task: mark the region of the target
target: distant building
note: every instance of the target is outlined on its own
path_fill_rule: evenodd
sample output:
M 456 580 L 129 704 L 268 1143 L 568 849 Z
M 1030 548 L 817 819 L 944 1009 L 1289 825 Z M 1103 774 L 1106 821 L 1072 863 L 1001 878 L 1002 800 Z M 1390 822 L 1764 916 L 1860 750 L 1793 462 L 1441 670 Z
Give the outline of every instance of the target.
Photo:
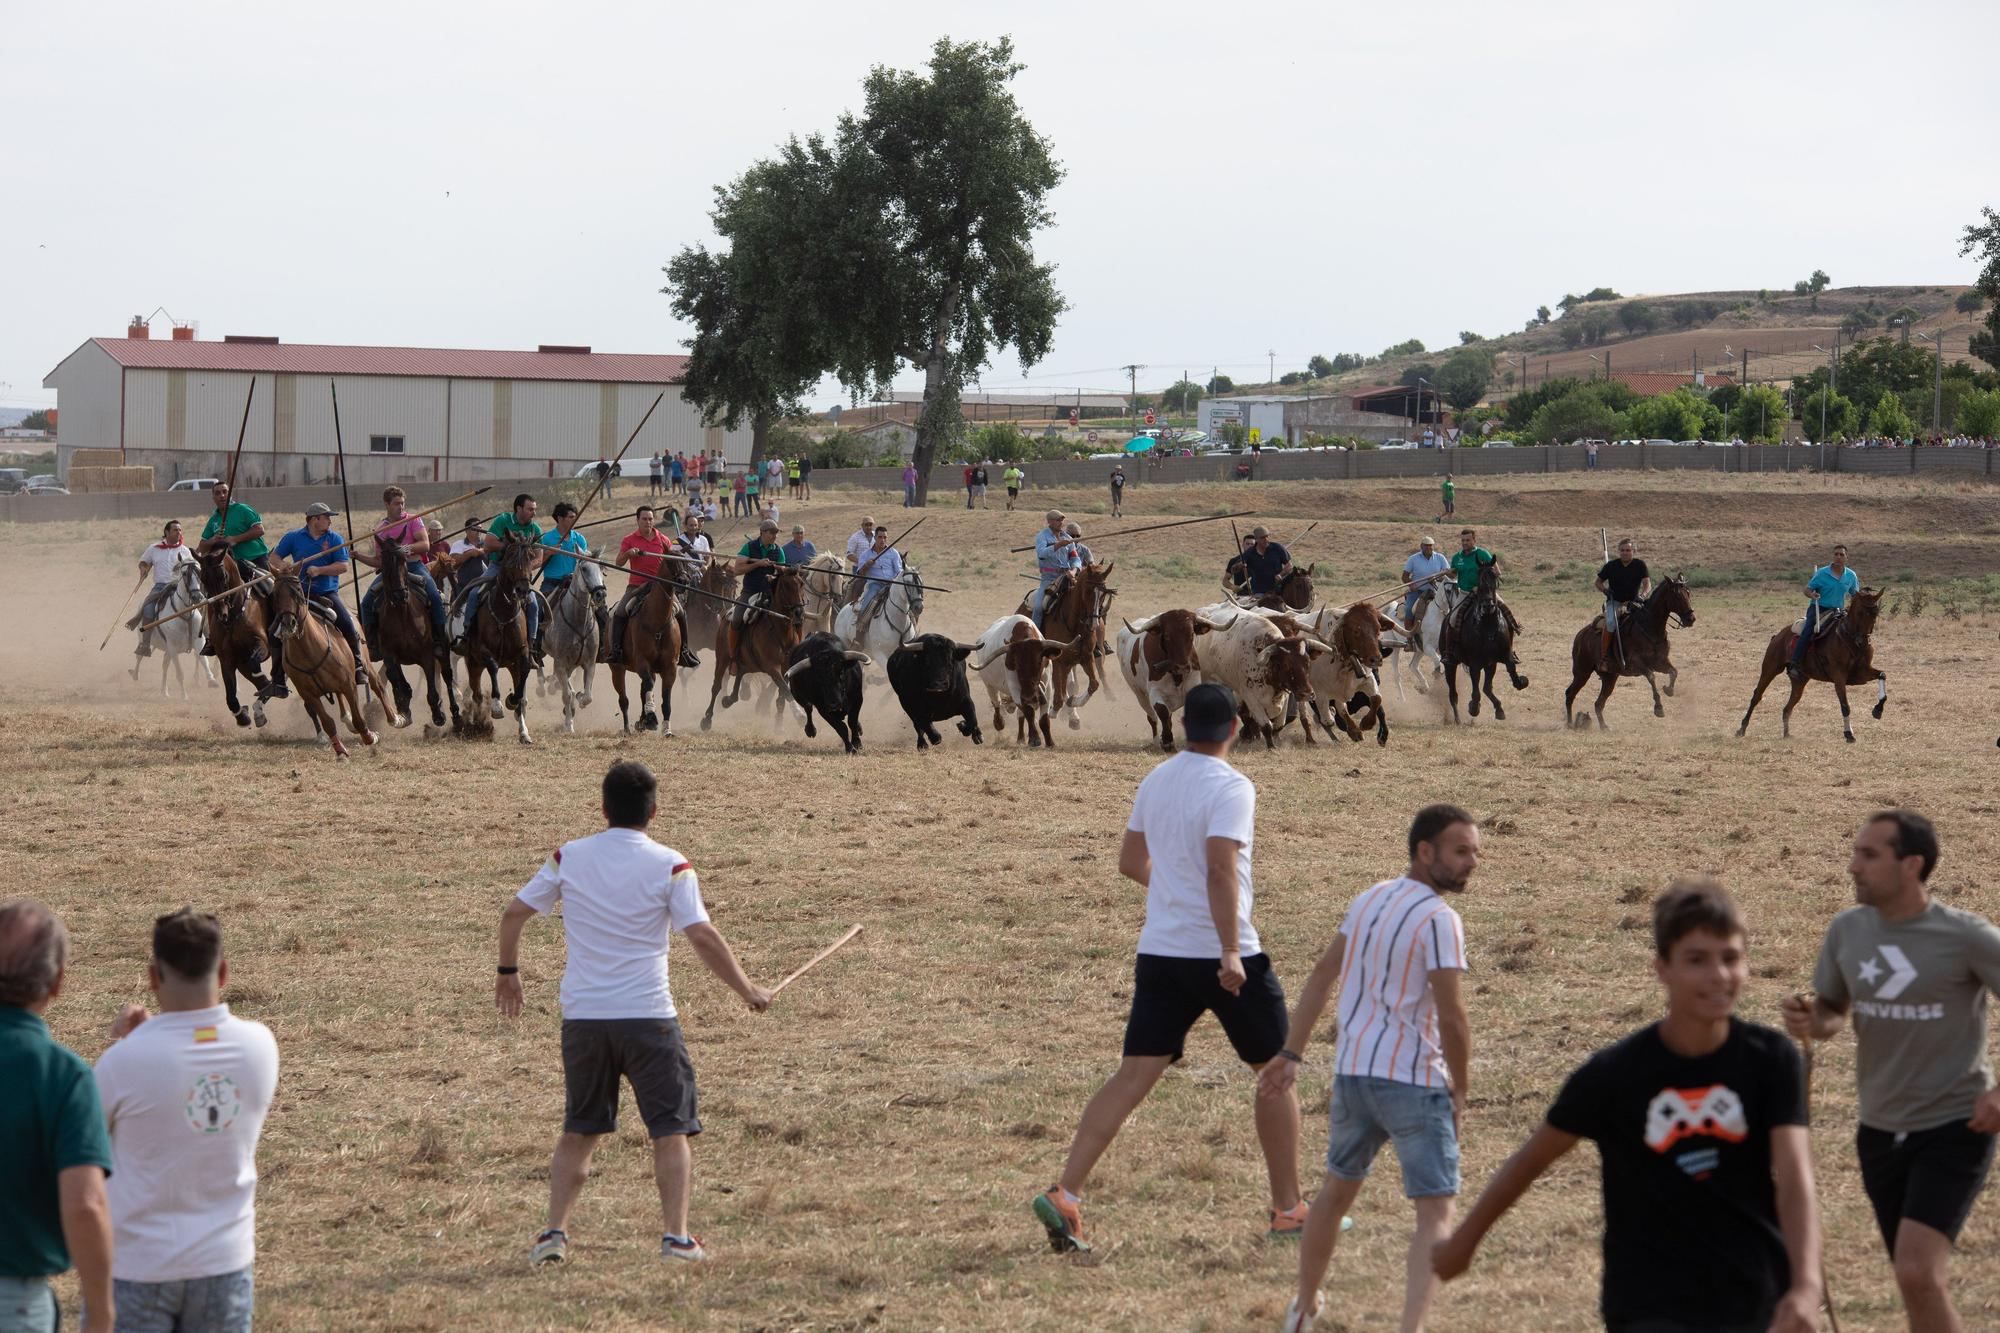
M 1216 439 L 1225 424 L 1236 423 L 1257 431 L 1261 441 L 1298 445 L 1309 434 L 1377 440 L 1396 439 L 1408 433 L 1413 425 L 1410 416 L 1356 407 L 1354 393 L 1334 393 L 1322 395 L 1264 395 L 1201 399 L 1197 409 L 1197 428 Z M 1409 396 L 1408 405 L 1415 409 L 1417 390 L 1401 390 Z M 1435 395 L 1425 389 L 1432 406 L 1435 410 Z M 1434 411 L 1426 420 L 1439 420 Z M 1376 402 L 1363 392 L 1364 401 Z
M 914 426 L 901 421 L 887 420 L 865 427 L 855 433 L 867 442 L 870 450 L 878 454 L 885 453 L 893 448 L 906 460 L 913 456 L 918 434 Z

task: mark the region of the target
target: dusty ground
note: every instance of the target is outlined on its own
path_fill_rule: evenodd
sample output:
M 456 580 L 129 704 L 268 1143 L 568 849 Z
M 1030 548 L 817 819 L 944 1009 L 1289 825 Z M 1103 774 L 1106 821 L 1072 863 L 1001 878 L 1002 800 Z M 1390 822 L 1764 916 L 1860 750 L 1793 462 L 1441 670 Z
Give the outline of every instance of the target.
M 582 736 L 560 736 L 554 699 L 532 700 L 536 746 L 427 743 L 404 731 L 344 767 L 307 743 L 295 703 L 264 734 L 240 734 L 204 685 L 185 706 L 125 677 L 129 637 L 98 653 L 148 528 L 1 529 L 0 594 L 15 630 L 0 646 L 0 759 L 10 776 L 6 892 L 43 895 L 71 922 L 78 951 L 53 1021 L 59 1036 L 94 1057 L 116 1004 L 139 998 L 148 922 L 184 902 L 221 912 L 229 934 L 235 1007 L 275 1028 L 286 1065 L 260 1159 L 260 1328 L 1243 1328 L 1276 1322 L 1293 1273 L 1292 1252 L 1265 1243 L 1249 1080 L 1212 1024 L 1113 1148 L 1088 1193 L 1099 1253 L 1082 1262 L 1050 1256 L 1026 1203 L 1053 1178 L 1080 1106 L 1115 1061 L 1143 895 L 1112 871 L 1130 792 L 1152 763 L 1139 710 L 1117 685 L 1050 754 L 957 738 L 924 757 L 881 691 L 858 759 L 738 707 L 704 737 L 683 694 L 674 739 L 621 739 L 603 680 Z M 1530 690 L 1507 695 L 1508 721 L 1452 730 L 1429 698 L 1400 702 L 1389 746 L 1259 749 L 1240 758 L 1260 786 L 1257 919 L 1283 979 L 1295 989 L 1355 891 L 1396 871 L 1409 812 L 1433 798 L 1468 803 L 1484 821 L 1490 856 L 1463 902 L 1473 963 L 1474 1066 L 1465 1165 L 1474 1190 L 1536 1121 L 1569 1067 L 1657 1011 L 1644 927 L 1647 899 L 1676 871 L 1717 871 L 1745 901 L 1755 932 L 1747 1014 L 1769 1021 L 1782 994 L 1805 983 L 1825 921 L 1848 900 L 1845 842 L 1868 809 L 1902 801 L 1938 818 L 1947 850 L 1935 884 L 1950 902 L 1999 915 L 1994 594 L 1944 579 L 2000 572 L 2000 493 L 1863 478 L 1618 478 L 1465 482 L 1459 510 L 1511 564 Z M 531 1012 L 512 1025 L 494 1015 L 490 995 L 496 914 L 554 844 L 597 827 L 595 783 L 611 760 L 645 757 L 674 794 L 657 833 L 693 857 L 717 921 L 758 977 L 776 978 L 857 920 L 869 933 L 757 1018 L 677 949 L 674 980 L 704 1092 L 694 1220 L 719 1257 L 701 1273 L 663 1269 L 646 1152 L 635 1123 L 600 1158 L 566 1271 L 530 1272 L 520 1262 L 544 1208 L 546 1154 L 561 1111 L 555 996 L 561 929 L 531 926 L 524 960 Z M 1878 636 L 1891 704 L 1845 747 L 1829 693 L 1815 686 L 1783 742 L 1770 704 L 1742 742 L 1731 735 L 1766 635 L 1794 610 L 1808 564 L 1836 537 L 1907 606 Z M 1628 684 L 1613 700 L 1610 735 L 1564 733 L 1560 704 L 1570 634 L 1589 615 L 1599 525 L 1634 531 L 1652 567 L 1695 570 L 1697 626 L 1674 634 L 1683 687 L 1661 722 Z M 1594 1328 L 1599 1208 L 1587 1149 L 1534 1191 L 1436 1310 L 1439 1329 L 1561 1330 Z M 1429 488 L 1320 485 L 1140 489 L 1130 515 L 1257 508 L 1282 534 L 1321 521 L 1299 550 L 1334 597 L 1384 587 L 1435 505 Z M 937 506 L 909 546 L 940 594 L 925 625 L 968 637 L 1014 605 L 1045 494 L 1018 515 Z M 1901 1326 L 1852 1162 L 1852 1046 L 1826 1050 L 1815 1098 L 1830 1270 L 1847 1330 Z M 1409 1213 L 1385 1161 L 1329 1280 L 1336 1329 L 1393 1327 Z M 1108 543 L 1123 615 L 1212 600 L 1227 524 Z M 1954 1272 L 1969 1328 L 2000 1325 L 2000 1204 L 1976 1210 Z M 840 544 L 864 500 L 893 523 L 894 501 L 833 494 L 796 508 L 823 546 Z M 1307 1059 L 1307 1175 L 1324 1150 L 1325 1047 Z M 1054 496 L 1100 532 L 1099 495 Z

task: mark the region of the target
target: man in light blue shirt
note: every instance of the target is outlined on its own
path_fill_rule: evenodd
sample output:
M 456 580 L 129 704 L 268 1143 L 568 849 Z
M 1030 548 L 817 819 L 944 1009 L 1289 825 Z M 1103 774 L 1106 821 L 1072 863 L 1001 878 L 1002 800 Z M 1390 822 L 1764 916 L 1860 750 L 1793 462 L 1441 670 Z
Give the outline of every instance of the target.
M 274 549 L 274 554 L 298 566 L 308 599 L 330 610 L 352 653 L 357 684 L 366 684 L 359 634 L 354 621 L 338 594 L 339 582 L 351 566 L 343 538 L 330 528 L 333 512 L 327 504 L 315 501 L 306 507 L 304 527 L 287 532 Z M 282 646 L 273 638 L 274 657 L 282 659 Z
M 791 531 L 791 540 L 782 547 L 787 565 L 803 566 L 808 564 L 817 556 L 816 545 L 805 537 L 805 530 L 802 524 L 793 524 Z
M 1411 586 L 1403 601 L 1402 618 L 1407 629 L 1415 632 L 1414 615 L 1416 603 L 1426 588 L 1436 587 L 1429 581 L 1449 571 L 1449 561 L 1437 549 L 1432 537 L 1426 534 L 1421 537 L 1419 549 L 1408 558 L 1402 568 L 1402 582 Z
M 878 526 L 874 533 L 871 549 L 864 563 L 868 577 L 862 581 L 862 589 L 857 600 L 858 612 L 855 633 L 856 641 L 861 640 L 872 617 L 886 602 L 886 596 L 892 581 L 900 578 L 904 571 L 899 551 L 890 544 L 890 534 L 886 526 Z
M 1044 602 L 1048 589 L 1063 575 L 1081 564 L 1074 540 L 1067 535 L 1064 526 L 1067 517 L 1060 511 L 1052 509 L 1045 514 L 1046 527 L 1037 534 L 1035 544 L 1039 582 L 1031 607 L 1030 615 L 1039 630 L 1043 626 Z
M 1844 610 L 1849 597 L 1860 587 L 1857 573 L 1846 565 L 1847 549 L 1844 545 L 1835 545 L 1829 565 L 1816 569 L 1805 588 L 1811 600 L 1793 648 L 1792 657 L 1787 669 L 1788 676 L 1796 683 L 1804 679 L 1803 659 L 1807 647 L 1814 638 L 1817 624 L 1826 614 Z

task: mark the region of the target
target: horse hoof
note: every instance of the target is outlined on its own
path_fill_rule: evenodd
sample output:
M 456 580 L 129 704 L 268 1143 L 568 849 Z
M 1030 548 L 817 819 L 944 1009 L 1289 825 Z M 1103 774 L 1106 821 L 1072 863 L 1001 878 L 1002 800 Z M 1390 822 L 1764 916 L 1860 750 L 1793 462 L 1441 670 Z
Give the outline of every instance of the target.
M 1662 718 L 1666 717 L 1663 707 L 1657 706 L 1653 709 L 1655 718 Z
M 253 713 L 255 726 L 259 728 L 266 726 L 268 720 L 263 711 L 260 709 Z
M 712 714 L 704 715 L 700 723 L 700 730 L 707 733 L 712 727 Z
M 1387 732 L 1378 733 L 1377 739 L 1378 747 L 1386 747 L 1389 740 Z
M 1843 735 L 1844 742 L 1851 744 L 1855 743 L 1855 736 L 1850 732 L 1848 732 Z
M 238 711 L 235 715 L 236 721 L 239 727 L 247 728 L 251 726 L 251 720 L 248 709 Z
M 1081 726 L 1080 718 L 1076 717 L 1070 717 L 1067 723 L 1068 727 L 1073 730 L 1080 730 Z
M 368 730 L 364 730 L 360 738 L 364 746 L 372 746 L 376 744 L 378 740 L 377 733 Z
M 1871 710 L 1871 714 L 1874 719 L 1880 720 L 1883 714 L 1886 701 L 1881 701 Z
M 326 736 L 322 733 L 316 732 L 312 742 L 317 748 L 324 748 L 328 746 L 330 742 Z
M 1518 679 L 1513 681 L 1513 687 L 1517 690 L 1525 690 L 1529 685 L 1529 678 L 1525 675 L 1521 675 Z

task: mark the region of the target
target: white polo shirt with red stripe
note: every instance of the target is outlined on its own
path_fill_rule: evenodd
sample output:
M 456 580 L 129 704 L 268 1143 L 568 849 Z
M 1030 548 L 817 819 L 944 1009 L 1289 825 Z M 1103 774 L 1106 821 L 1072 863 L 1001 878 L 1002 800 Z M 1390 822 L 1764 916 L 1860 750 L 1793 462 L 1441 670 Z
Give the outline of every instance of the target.
M 566 844 L 551 855 L 517 897 L 544 916 L 561 902 L 567 955 L 559 994 L 564 1019 L 674 1018 L 677 1012 L 669 989 L 668 952 L 670 934 L 708 920 L 695 871 L 686 857 L 637 829 L 613 828 Z
M 1338 1034 L 1334 1063 L 1334 1074 L 1388 1079 L 1430 1088 L 1447 1088 L 1449 1081 L 1440 1043 L 1436 1005 L 1429 981 L 1431 971 L 1466 969 L 1462 919 L 1432 887 L 1403 876 L 1374 885 L 1356 898 L 1339 930 L 1346 940 L 1339 987 Z

